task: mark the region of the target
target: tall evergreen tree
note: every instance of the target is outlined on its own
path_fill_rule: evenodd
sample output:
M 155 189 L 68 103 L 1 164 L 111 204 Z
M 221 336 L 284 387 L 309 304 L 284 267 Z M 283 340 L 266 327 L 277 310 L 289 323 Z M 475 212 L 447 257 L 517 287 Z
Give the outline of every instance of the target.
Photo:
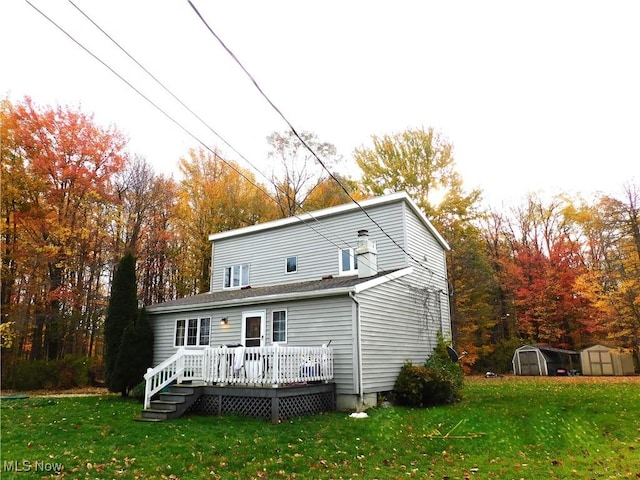
M 138 314 L 138 306 L 134 256 L 128 252 L 120 261 L 114 276 L 105 324 L 105 380 L 110 391 L 119 392 L 124 396 L 129 395 L 125 383 L 120 379 L 121 375 L 117 368 L 118 353 L 126 330 L 129 325 L 131 330 L 135 329 L 135 325 Z
M 129 392 L 144 379 L 144 374 L 152 362 L 153 356 L 153 333 L 145 309 L 141 309 L 137 317 L 137 322 L 128 324 L 124 331 L 116 360 L 114 380 L 115 387 L 113 391 L 119 391 L 124 396 L 128 396 Z

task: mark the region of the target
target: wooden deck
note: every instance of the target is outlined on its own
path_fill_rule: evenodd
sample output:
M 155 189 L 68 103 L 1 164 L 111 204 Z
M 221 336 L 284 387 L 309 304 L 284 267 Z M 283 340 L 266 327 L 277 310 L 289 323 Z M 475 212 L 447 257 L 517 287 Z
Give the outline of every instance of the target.
M 160 421 L 178 417 L 189 413 L 207 415 L 237 414 L 254 418 L 269 420 L 274 424 L 290 418 L 335 410 L 335 383 L 303 384 L 275 388 L 232 385 L 225 386 L 183 383 L 171 385 L 166 392 L 159 393 L 157 400 L 152 401 L 150 407 L 143 410 L 139 421 Z
M 144 404 L 146 409 L 150 408 L 152 400 L 169 385 L 191 382 L 203 382 L 207 385 L 248 386 L 263 388 L 283 388 L 290 385 L 311 384 L 319 382 L 329 382 L 333 380 L 333 350 L 327 346 L 317 347 L 284 347 L 280 346 L 260 347 L 240 347 L 231 348 L 223 347 L 208 347 L 201 349 L 190 349 L 180 348 L 176 353 L 153 368 L 149 368 L 144 377 L 146 382 Z

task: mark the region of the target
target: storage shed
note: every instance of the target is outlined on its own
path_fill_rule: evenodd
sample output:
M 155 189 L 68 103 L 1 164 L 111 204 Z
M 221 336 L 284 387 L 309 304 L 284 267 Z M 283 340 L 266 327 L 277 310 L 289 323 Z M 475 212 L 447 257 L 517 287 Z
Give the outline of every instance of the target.
M 536 376 L 565 374 L 575 370 L 580 367 L 580 353 L 575 351 L 536 345 L 525 345 L 516 349 L 512 360 L 514 375 L 534 375 Z
M 633 358 L 631 354 L 627 353 L 616 347 L 612 347 L 599 344 L 583 349 L 580 353 L 583 374 L 588 375 L 597 376 L 610 375 L 614 376 L 631 375 L 635 373 Z

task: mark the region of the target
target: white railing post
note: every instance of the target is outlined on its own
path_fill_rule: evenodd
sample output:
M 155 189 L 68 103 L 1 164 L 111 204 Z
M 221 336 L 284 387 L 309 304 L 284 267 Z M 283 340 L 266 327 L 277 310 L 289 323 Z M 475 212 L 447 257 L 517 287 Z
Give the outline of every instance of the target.
M 150 408 L 151 395 L 152 387 L 152 381 L 151 379 L 147 380 L 146 378 L 148 374 L 149 376 L 153 370 L 152 368 L 148 368 L 147 370 L 147 374 L 145 376 L 145 391 L 144 408 L 146 409 Z
M 219 371 L 218 375 L 219 379 L 219 382 L 223 383 L 223 384 L 227 382 L 227 369 L 228 371 L 227 353 L 229 349 L 225 345 L 218 350 L 218 355 L 220 359 L 219 366 Z
M 208 346 L 204 348 L 202 360 L 202 364 L 201 368 L 203 380 L 205 383 L 209 383 L 210 374 L 211 368 L 211 347 Z
M 177 382 L 180 383 L 184 380 L 183 371 L 184 373 L 184 355 L 186 351 L 184 348 L 180 348 L 177 353 L 181 356 L 179 356 L 176 362 L 176 366 Z
M 274 387 L 277 387 L 279 384 L 279 377 L 280 355 L 280 349 L 278 344 L 273 346 L 272 351 L 273 352 L 272 357 L 271 363 L 272 367 L 272 378 L 271 382 Z

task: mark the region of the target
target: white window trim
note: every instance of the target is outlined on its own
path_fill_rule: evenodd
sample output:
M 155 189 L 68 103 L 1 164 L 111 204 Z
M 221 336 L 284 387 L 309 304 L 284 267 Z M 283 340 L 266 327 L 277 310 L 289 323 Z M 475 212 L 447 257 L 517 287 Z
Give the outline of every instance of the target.
M 287 344 L 288 340 L 288 311 L 285 307 L 281 309 L 273 310 L 271 312 L 271 341 L 273 345 L 282 345 Z M 273 315 L 277 312 L 284 312 L 285 316 L 285 327 L 284 331 L 285 339 L 284 341 L 274 341 L 274 320 Z
M 338 255 L 339 275 L 343 275 L 346 276 L 351 275 L 355 275 L 359 272 L 357 268 L 352 268 L 349 270 L 343 270 L 342 256 L 343 250 L 349 250 L 350 257 L 352 262 L 350 262 L 351 266 L 355 266 L 356 260 L 356 254 L 354 248 L 348 247 L 350 248 L 340 248 L 338 251 Z
M 199 346 L 210 346 L 211 342 L 212 330 L 212 317 L 200 317 L 198 323 L 197 342 Z M 209 325 L 208 338 L 208 343 L 204 344 L 200 343 L 202 332 L 202 326 L 203 320 L 208 320 Z
M 285 269 L 285 274 L 288 275 L 294 274 L 298 272 L 298 256 L 296 255 L 290 255 L 285 258 L 285 266 L 284 271 Z M 291 258 L 295 258 L 295 270 L 291 271 L 287 271 L 288 263 L 288 259 Z
M 173 340 L 174 338 L 173 346 L 177 348 L 180 348 L 185 346 L 186 340 L 186 331 L 187 323 L 186 319 L 176 319 L 174 325 L 174 329 Z M 178 325 L 180 322 L 184 322 L 184 328 L 182 340 L 183 342 L 182 346 L 177 344 L 177 339 Z
M 174 325 L 173 346 L 176 348 L 194 348 L 206 346 L 210 346 L 212 337 L 212 317 L 208 316 L 203 317 L 193 317 L 176 319 Z M 200 340 L 202 321 L 208 319 L 209 321 L 209 343 L 205 344 L 200 344 Z M 188 338 L 189 320 L 196 320 L 196 343 L 193 345 L 187 345 Z M 183 345 L 177 345 L 177 334 L 179 322 L 184 322 L 184 326 Z
M 243 264 L 238 264 L 227 266 L 223 268 L 222 277 L 222 288 L 225 290 L 239 289 L 250 285 L 250 265 L 247 263 L 241 263 Z M 239 285 L 235 286 L 233 284 L 233 271 L 235 267 L 239 267 L 240 270 L 239 275 Z M 230 268 L 229 282 L 230 280 L 230 286 L 225 286 L 225 281 L 226 273 Z M 243 285 L 243 272 L 246 268 L 247 274 L 246 272 L 247 283 Z

